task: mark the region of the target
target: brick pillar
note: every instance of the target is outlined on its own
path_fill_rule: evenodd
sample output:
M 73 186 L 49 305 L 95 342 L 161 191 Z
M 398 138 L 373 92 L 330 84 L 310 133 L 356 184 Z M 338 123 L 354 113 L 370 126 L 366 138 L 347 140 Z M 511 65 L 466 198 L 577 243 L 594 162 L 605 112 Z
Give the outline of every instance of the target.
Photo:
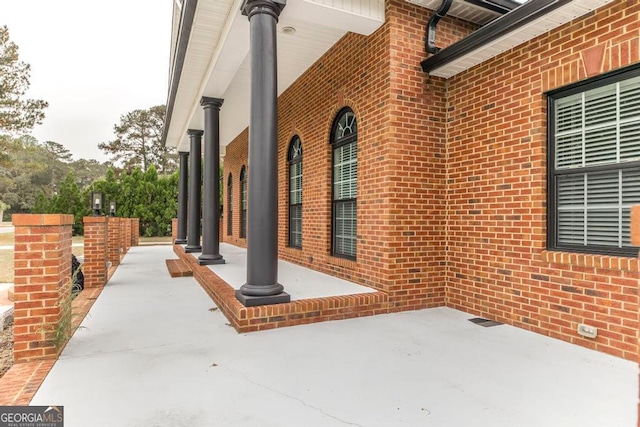
M 108 218 L 101 216 L 83 217 L 84 225 L 84 261 L 83 265 L 84 283 L 86 288 L 104 286 L 107 280 L 107 270 L 106 266 L 108 259 Z
M 132 225 L 132 221 L 131 218 L 125 218 L 125 242 L 124 246 L 125 252 L 126 254 L 128 252 L 131 246 Z
M 140 229 L 139 224 L 139 218 L 132 218 L 132 233 L 131 246 L 139 246 Z
M 73 215 L 14 214 L 12 220 L 15 227 L 14 276 L 14 359 L 15 363 L 57 357 L 70 330 L 71 304 L 70 292 L 71 288 L 71 252 Z
M 119 224 L 120 226 L 120 230 L 119 232 L 120 240 L 119 244 L 120 248 L 120 260 L 123 260 L 122 259 L 126 253 L 126 218 L 120 218 Z
M 171 233 L 172 238 L 172 242 L 175 242 L 177 238 L 178 234 L 178 220 L 177 218 L 173 218 L 172 220 L 172 224 L 171 228 L 172 234 Z
M 108 217 L 108 259 L 114 267 L 120 265 L 120 218 L 116 217 Z

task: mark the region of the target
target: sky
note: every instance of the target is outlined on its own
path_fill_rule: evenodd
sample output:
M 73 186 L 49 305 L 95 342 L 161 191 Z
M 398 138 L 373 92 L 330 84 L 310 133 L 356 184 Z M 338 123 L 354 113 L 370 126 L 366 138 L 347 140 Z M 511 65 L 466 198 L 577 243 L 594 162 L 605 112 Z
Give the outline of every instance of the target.
M 74 159 L 84 158 L 105 161 L 109 158 L 98 147 L 98 143 L 114 140 L 113 126 L 119 123 L 120 116 L 136 109 L 144 109 L 166 103 L 167 97 L 172 4 L 173 0 L 0 0 L 0 26 L 8 25 L 10 40 L 18 45 L 20 59 L 31 65 L 31 85 L 26 97 L 48 101 L 49 106 L 45 111 L 46 119 L 32 130 L 32 135 L 40 141 L 54 141 L 63 145 L 72 152 Z

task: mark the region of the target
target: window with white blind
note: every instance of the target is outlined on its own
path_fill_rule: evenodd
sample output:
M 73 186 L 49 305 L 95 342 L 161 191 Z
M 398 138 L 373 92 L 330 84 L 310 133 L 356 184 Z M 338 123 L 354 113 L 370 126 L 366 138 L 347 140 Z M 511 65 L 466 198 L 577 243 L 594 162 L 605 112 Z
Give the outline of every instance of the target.
M 227 189 L 227 217 L 228 215 L 227 222 L 227 235 L 231 236 L 233 233 L 233 183 L 232 174 L 229 174 L 228 178 Z
M 246 167 L 242 166 L 240 174 L 240 232 L 240 238 L 246 238 L 247 224 L 247 178 Z
M 630 244 L 630 206 L 640 203 L 640 68 L 612 73 L 584 83 L 549 93 L 549 184 L 548 239 L 550 249 L 634 256 L 638 253 Z
M 336 119 L 332 131 L 331 140 L 333 148 L 332 155 L 332 255 L 352 259 L 356 259 L 357 220 L 357 121 L 352 109 L 346 108 L 341 110 Z
M 302 144 L 299 136 L 294 136 L 290 143 L 288 153 L 289 175 L 289 246 L 295 248 L 302 248 L 302 208 L 303 192 L 302 181 L 303 177 L 302 172 Z

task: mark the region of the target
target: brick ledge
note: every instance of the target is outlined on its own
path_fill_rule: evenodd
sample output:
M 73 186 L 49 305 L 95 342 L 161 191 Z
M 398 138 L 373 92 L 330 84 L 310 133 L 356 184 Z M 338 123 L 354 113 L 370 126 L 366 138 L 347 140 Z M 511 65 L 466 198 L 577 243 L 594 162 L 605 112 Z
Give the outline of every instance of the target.
M 255 307 L 244 307 L 235 297 L 235 289 L 229 285 L 206 266 L 199 266 L 194 255 L 185 253 L 183 247 L 179 245 L 174 245 L 174 252 L 191 267 L 194 277 L 216 304 L 228 319 L 231 326 L 241 333 L 312 323 L 389 313 L 391 306 L 389 302 L 388 294 L 380 291 L 369 293 L 327 297 L 293 301 L 289 303 Z
M 640 259 L 636 258 L 621 257 L 602 255 L 549 251 L 546 250 L 541 252 L 541 258 L 543 262 L 561 264 L 574 265 L 584 267 L 592 267 L 605 269 L 635 272 L 640 271 Z

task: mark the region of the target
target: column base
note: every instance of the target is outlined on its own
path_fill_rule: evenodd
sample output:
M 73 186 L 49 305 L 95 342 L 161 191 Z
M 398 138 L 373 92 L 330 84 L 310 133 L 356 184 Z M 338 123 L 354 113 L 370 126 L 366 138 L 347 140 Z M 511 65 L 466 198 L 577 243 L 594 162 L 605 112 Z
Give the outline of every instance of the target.
M 289 303 L 291 299 L 289 294 L 285 292 L 280 293 L 275 295 L 265 296 L 250 296 L 242 294 L 241 290 L 236 290 L 235 295 L 236 295 L 236 299 L 246 307 L 252 307 L 256 306 L 278 304 L 285 303 Z
M 187 243 L 187 239 L 176 239 L 174 242 L 174 244 L 185 244 Z
M 185 253 L 203 252 L 202 251 L 202 246 L 200 245 L 188 245 L 184 247 Z
M 212 255 L 208 254 L 202 254 L 198 259 L 198 264 L 201 265 L 210 265 L 225 264 L 225 261 L 221 254 L 216 254 Z

